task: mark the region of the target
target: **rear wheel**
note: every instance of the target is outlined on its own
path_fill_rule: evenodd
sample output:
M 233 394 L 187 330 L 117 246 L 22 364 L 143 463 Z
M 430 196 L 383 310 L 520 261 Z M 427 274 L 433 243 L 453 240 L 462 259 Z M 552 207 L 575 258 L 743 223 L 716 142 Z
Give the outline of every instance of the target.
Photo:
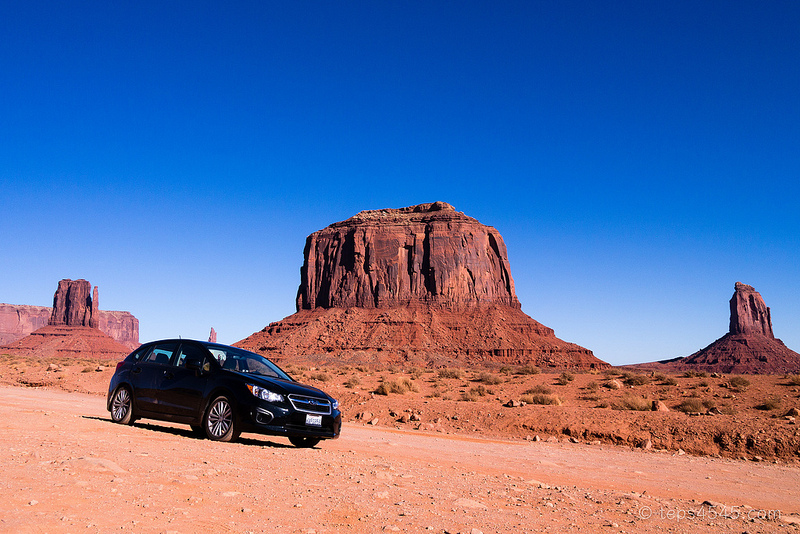
M 129 425 L 134 422 L 133 411 L 133 405 L 132 396 L 129 389 L 125 385 L 116 390 L 112 398 L 111 407 L 111 417 L 114 422 L 121 424 Z
M 235 415 L 232 404 L 226 396 L 219 396 L 212 401 L 207 411 L 203 425 L 206 436 L 210 439 L 216 441 L 230 442 L 236 439 L 239 434 Z
M 321 440 L 317 438 L 303 437 L 289 437 L 290 443 L 296 447 L 301 448 L 311 448 L 317 445 Z

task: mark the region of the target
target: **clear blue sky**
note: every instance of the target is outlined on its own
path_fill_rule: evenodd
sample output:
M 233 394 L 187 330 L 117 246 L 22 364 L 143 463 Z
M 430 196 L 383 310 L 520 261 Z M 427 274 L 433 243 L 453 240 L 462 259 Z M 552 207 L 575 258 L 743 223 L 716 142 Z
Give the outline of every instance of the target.
M 324 1 L 180 2 L 2 2 L 0 14 L 0 303 L 50 305 L 59 278 L 86 278 L 100 288 L 100 309 L 129 310 L 140 319 L 141 341 L 177 335 L 205 339 L 211 326 L 230 344 L 293 312 L 306 235 L 361 211 L 443 200 L 501 232 L 506 242 L 519 298 L 526 313 L 613 365 L 690 355 L 728 331 L 728 301 L 738 280 L 754 286 L 772 309 L 774 331 L 790 348 L 800 351 L 800 2 L 674 1 L 667 2 L 475 1 Z

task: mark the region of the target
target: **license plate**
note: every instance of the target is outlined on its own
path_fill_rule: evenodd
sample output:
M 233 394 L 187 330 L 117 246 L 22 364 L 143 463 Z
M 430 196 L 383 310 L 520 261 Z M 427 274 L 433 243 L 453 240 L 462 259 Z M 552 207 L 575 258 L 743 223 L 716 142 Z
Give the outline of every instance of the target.
M 311 415 L 307 414 L 306 417 L 306 425 L 309 426 L 315 426 L 320 427 L 322 424 L 322 416 L 320 415 Z

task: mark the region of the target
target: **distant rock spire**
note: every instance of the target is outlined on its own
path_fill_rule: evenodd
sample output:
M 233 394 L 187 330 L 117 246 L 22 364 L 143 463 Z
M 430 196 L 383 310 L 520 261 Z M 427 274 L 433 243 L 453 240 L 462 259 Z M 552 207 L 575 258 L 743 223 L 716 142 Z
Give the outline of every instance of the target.
M 755 334 L 774 338 L 771 321 L 770 310 L 766 305 L 761 295 L 751 286 L 740 282 L 735 282 L 735 291 L 730 301 L 730 320 L 729 333 L 734 334 L 750 335 Z
M 215 343 L 217 342 L 217 334 L 214 328 L 212 326 L 209 335 L 208 342 Z

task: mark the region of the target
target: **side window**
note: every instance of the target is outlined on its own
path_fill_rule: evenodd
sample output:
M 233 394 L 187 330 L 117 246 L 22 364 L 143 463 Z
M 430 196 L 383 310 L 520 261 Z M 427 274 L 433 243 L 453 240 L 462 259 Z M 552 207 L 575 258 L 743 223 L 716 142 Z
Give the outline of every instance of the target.
M 187 357 L 200 359 L 202 362 L 206 354 L 203 348 L 196 345 L 187 343 L 182 343 L 179 354 L 175 364 L 179 367 L 184 367 Z
M 142 346 L 128 356 L 128 360 L 132 362 L 137 362 L 143 359 L 143 358 L 151 348 L 151 346 Z
M 176 343 L 162 343 L 154 346 L 152 351 L 147 357 L 147 363 L 155 363 L 168 365 L 169 364 L 176 349 Z

